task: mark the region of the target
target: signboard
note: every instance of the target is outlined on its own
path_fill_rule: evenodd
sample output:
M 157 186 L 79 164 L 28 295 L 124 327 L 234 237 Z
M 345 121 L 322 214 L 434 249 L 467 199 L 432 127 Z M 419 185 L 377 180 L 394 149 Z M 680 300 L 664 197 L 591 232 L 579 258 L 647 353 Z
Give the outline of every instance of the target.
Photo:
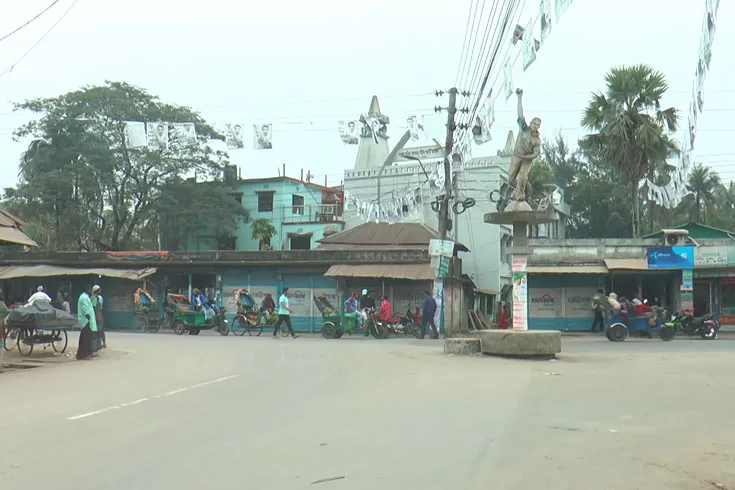
M 537 288 L 531 288 L 529 291 L 529 300 L 528 316 L 531 318 L 557 318 L 562 317 L 562 307 L 563 303 L 562 298 L 562 288 L 545 289 Z
M 310 288 L 292 288 L 287 292 L 287 296 L 289 299 L 289 306 L 292 311 L 291 316 L 312 316 L 312 292 Z M 274 295 L 275 302 L 278 303 L 278 299 Z M 262 297 L 261 299 L 258 301 L 262 301 Z
M 454 248 L 455 244 L 452 240 L 447 240 L 431 239 L 429 245 L 429 255 L 432 256 L 452 257 L 454 254 Z
M 694 247 L 690 246 L 676 246 L 674 247 L 662 247 L 648 248 L 647 253 L 647 261 L 649 269 L 694 269 Z
M 568 318 L 593 318 L 594 315 L 592 307 L 594 294 L 597 294 L 597 289 L 590 287 L 582 288 L 565 288 L 564 295 L 565 296 L 564 305 L 565 309 L 564 316 Z
M 409 156 L 422 159 L 422 160 L 429 159 L 443 159 L 445 156 L 444 148 L 439 146 L 431 146 L 429 147 L 421 147 L 405 149 L 399 152 L 397 161 L 414 161 L 405 156 Z
M 450 259 L 447 257 L 441 256 L 443 257 L 439 257 L 439 266 L 437 272 L 437 276 L 441 278 L 446 278 L 449 274 L 449 263 Z
M 693 291 L 693 269 L 682 269 L 682 279 L 680 291 Z
M 681 304 L 681 309 L 683 313 L 693 314 L 694 310 L 693 292 L 689 291 L 690 292 L 681 292 L 681 296 L 680 300 Z
M 699 247 L 694 258 L 694 264 L 698 267 L 715 267 L 728 265 L 728 247 Z
M 513 282 L 513 330 L 528 330 L 528 325 L 527 319 L 528 303 L 527 265 L 527 258 L 524 256 L 514 256 L 512 260 Z

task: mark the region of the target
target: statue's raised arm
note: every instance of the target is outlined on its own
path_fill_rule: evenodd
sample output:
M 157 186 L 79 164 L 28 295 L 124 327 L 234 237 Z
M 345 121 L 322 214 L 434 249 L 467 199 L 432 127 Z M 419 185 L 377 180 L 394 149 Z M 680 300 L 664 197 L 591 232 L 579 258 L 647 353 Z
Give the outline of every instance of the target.
M 528 128 L 525 118 L 523 108 L 523 89 L 519 88 L 516 91 L 516 93 L 518 98 L 517 105 L 518 118 L 517 121 L 519 125 L 520 132 L 526 131 Z

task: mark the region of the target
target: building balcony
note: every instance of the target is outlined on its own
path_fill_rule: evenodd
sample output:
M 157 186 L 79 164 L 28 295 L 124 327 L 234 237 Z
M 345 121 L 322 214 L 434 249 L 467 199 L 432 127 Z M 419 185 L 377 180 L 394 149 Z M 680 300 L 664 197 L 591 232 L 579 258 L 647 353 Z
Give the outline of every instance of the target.
M 281 220 L 283 224 L 302 223 L 317 223 L 342 222 L 341 206 L 336 203 L 334 204 L 308 205 L 297 205 L 285 206 L 281 208 Z

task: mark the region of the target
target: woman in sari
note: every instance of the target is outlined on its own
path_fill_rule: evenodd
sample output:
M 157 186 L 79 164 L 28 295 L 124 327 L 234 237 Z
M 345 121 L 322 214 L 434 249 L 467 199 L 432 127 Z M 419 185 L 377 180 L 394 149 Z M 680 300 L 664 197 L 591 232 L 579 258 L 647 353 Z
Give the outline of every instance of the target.
M 80 296 L 78 302 L 78 324 L 80 328 L 79 343 L 76 358 L 82 360 L 90 358 L 94 353 L 96 349 L 97 339 L 97 328 L 96 324 L 95 313 L 88 291 L 84 291 Z
M 103 314 L 103 298 L 101 294 L 101 287 L 98 285 L 93 285 L 91 301 L 94 309 L 97 328 L 97 334 L 98 340 L 95 351 L 101 348 L 107 348 L 105 331 L 104 328 L 105 324 Z

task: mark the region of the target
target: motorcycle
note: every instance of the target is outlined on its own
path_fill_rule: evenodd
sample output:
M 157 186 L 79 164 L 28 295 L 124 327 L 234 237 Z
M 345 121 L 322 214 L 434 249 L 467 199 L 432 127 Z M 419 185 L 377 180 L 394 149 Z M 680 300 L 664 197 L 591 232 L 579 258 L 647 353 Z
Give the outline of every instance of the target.
M 689 314 L 675 313 L 671 321 L 664 324 L 668 327 L 673 327 L 674 332 L 680 332 L 685 335 L 690 336 L 698 336 L 705 340 L 713 340 L 717 338 L 720 328 L 720 324 L 711 313 L 699 317 L 695 317 Z
M 215 311 L 215 317 L 214 319 L 215 323 L 214 330 L 221 334 L 219 335 L 225 336 L 229 335 L 230 331 L 229 327 L 229 323 L 225 316 L 227 310 L 223 307 L 217 307 L 213 305 L 212 307 Z
M 401 317 L 395 318 L 390 321 L 386 321 L 378 320 L 373 310 L 371 311 L 372 319 L 376 326 L 380 326 L 379 330 L 383 330 L 384 332 L 382 338 L 387 338 L 390 332 L 394 333 L 396 336 L 401 335 L 409 335 L 417 338 L 421 338 L 421 332 L 419 326 L 415 324 L 411 310 L 411 306 L 409 303 L 407 313 Z

